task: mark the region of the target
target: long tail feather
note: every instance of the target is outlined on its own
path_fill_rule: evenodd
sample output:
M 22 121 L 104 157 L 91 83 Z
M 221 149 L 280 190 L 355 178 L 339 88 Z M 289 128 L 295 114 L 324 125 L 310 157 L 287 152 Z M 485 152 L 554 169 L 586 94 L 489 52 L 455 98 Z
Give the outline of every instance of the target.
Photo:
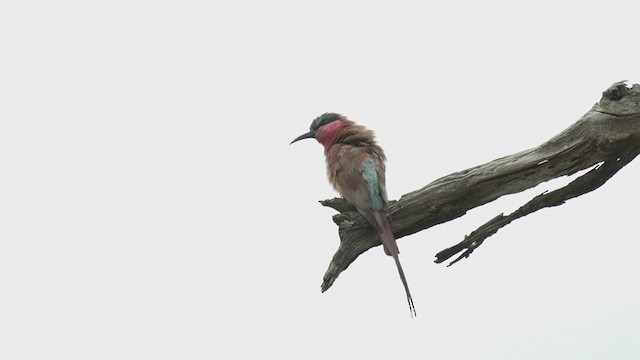
M 394 258 L 401 280 L 404 286 L 410 311 L 412 317 L 417 316 L 413 301 L 405 275 L 399 259 L 399 253 L 395 238 L 391 230 L 391 228 L 383 212 L 375 211 L 372 214 L 375 221 L 375 224 L 384 247 L 386 253 Z

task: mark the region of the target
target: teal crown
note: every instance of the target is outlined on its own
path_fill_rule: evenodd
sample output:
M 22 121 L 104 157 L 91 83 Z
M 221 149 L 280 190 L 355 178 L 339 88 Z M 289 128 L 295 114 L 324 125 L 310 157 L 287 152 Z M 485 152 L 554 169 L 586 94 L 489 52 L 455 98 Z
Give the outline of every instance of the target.
M 340 115 L 335 113 L 324 113 L 313 120 L 312 124 L 311 125 L 309 130 L 314 131 L 327 124 L 336 121 L 340 119 Z

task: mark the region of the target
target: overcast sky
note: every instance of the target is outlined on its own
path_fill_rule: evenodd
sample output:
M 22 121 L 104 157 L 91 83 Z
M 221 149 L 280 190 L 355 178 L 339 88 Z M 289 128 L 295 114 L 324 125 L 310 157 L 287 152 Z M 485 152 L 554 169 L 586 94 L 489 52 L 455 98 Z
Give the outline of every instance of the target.
M 525 7 L 507 1 L 392 2 L 196 1 L 125 1 L 102 2 L 66 1 L 4 1 L 0 11 L 0 360 L 37 359 L 198 359 L 299 358 L 594 359 L 639 359 L 640 355 L 640 299 L 636 206 L 640 165 L 633 161 L 597 191 L 518 220 L 492 236 L 473 256 L 449 268 L 433 262 L 433 256 L 499 213 L 508 213 L 541 192 L 568 183 L 565 178 L 484 206 L 456 220 L 400 240 L 401 256 L 419 316 L 411 320 L 393 261 L 378 246 L 358 258 L 324 295 L 320 292 L 321 279 L 339 242 L 331 211 L 316 201 L 336 196 L 326 180 L 322 147 L 311 140 L 288 146 L 321 112 L 340 112 L 374 130 L 388 157 L 387 190 L 393 200 L 440 177 L 535 146 L 571 125 L 598 101 L 603 90 L 616 81 L 640 82 L 636 4 L 609 2 L 570 4 L 542 0 Z

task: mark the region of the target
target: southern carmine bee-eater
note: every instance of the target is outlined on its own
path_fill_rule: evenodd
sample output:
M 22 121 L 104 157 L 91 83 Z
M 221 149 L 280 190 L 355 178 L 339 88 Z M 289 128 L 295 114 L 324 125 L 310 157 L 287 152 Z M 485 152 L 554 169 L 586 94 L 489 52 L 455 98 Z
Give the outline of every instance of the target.
M 416 314 L 414 305 L 400 261 L 398 248 L 388 220 L 388 202 L 385 184 L 385 153 L 377 143 L 373 132 L 339 114 L 333 113 L 325 113 L 316 118 L 310 126 L 310 131 L 294 139 L 291 144 L 303 139 L 314 138 L 324 146 L 328 177 L 330 182 L 337 191 L 364 216 L 377 232 L 381 240 L 386 254 L 392 256 L 395 262 L 404 287 L 412 316 Z

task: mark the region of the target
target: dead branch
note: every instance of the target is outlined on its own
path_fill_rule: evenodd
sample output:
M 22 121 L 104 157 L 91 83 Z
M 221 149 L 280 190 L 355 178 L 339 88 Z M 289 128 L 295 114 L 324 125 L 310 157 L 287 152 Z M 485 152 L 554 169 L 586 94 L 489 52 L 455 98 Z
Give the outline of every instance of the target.
M 440 263 L 462 252 L 450 265 L 468 256 L 490 236 L 514 220 L 546 207 L 559 206 L 568 200 L 582 195 L 598 188 L 640 153 L 640 85 L 636 84 L 630 88 L 623 82 L 617 82 L 604 91 L 601 100 L 574 124 L 540 146 L 511 155 L 459 172 L 438 179 L 418 190 L 405 194 L 397 201 L 389 202 L 393 231 L 397 239 L 454 219 L 463 215 L 469 210 L 495 200 L 502 196 L 523 191 L 544 182 L 590 168 L 594 168 L 562 188 L 537 196 L 509 215 L 500 214 L 467 236 L 458 244 L 436 254 L 436 262 Z M 320 204 L 340 211 L 332 218 L 339 228 L 340 244 L 324 276 L 322 291 L 326 291 L 340 274 L 361 254 L 371 248 L 382 244 L 373 230 L 359 213 L 343 199 L 322 200 Z

